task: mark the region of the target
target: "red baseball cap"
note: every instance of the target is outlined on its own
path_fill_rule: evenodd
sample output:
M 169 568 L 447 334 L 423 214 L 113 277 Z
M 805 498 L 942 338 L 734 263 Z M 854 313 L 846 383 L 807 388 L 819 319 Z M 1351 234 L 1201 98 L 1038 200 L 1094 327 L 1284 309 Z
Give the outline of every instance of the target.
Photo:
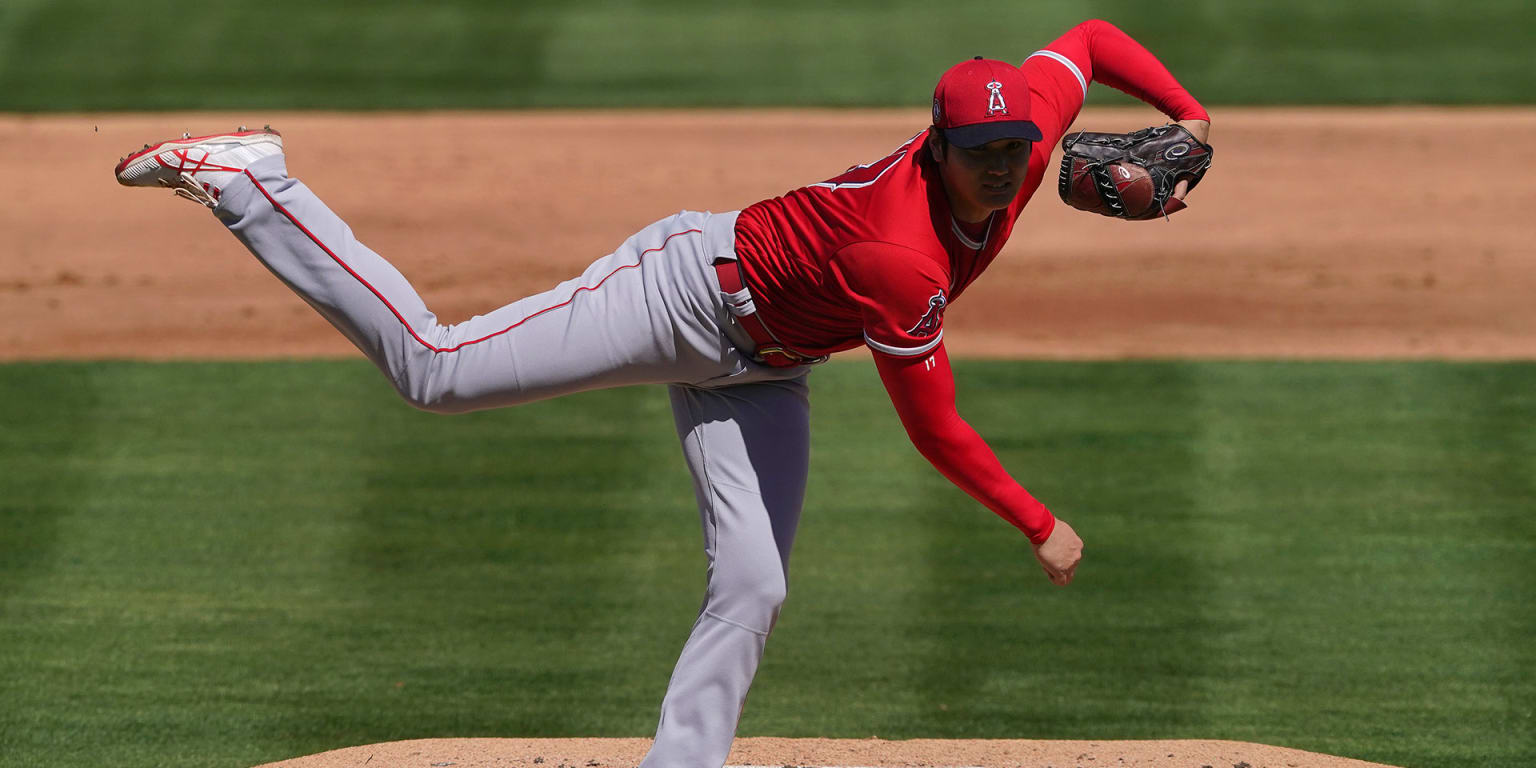
M 1029 118 L 1030 95 L 1028 85 L 1021 69 L 1005 62 L 977 57 L 952 66 L 940 79 L 934 91 L 933 110 L 933 123 L 950 143 L 963 148 L 974 148 L 998 139 L 1011 138 L 1039 141 L 1042 137 L 1041 131 Z

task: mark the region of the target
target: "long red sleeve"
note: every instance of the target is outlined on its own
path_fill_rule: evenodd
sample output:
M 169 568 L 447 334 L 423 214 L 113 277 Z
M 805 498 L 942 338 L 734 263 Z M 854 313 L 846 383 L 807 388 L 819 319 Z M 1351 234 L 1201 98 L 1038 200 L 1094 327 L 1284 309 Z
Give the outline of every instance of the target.
M 915 447 L 937 470 L 958 487 L 1022 531 L 1036 545 L 1043 543 L 1054 529 L 1055 519 L 1048 509 L 1025 490 L 1008 474 L 984 440 L 956 412 L 954 380 L 945 349 L 941 342 L 929 356 L 900 357 L 874 352 L 877 369 L 900 418 Z
M 1164 65 L 1147 49 L 1111 23 L 1095 19 L 1081 23 L 1047 46 L 1046 50 L 1065 56 L 1077 66 L 1085 80 L 1101 82 L 1146 102 L 1175 120 L 1209 120 L 1208 112 L 1178 82 Z

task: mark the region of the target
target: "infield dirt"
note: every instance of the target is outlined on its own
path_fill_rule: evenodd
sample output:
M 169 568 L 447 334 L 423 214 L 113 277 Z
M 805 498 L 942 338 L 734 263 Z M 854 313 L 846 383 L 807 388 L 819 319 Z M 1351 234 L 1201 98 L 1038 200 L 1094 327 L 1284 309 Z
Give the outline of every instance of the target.
M 456 322 L 566 279 L 646 223 L 679 209 L 732 210 L 884 155 L 924 125 L 923 111 L 859 111 L 73 115 L 0 118 L 0 162 L 15 193 L 0 218 L 0 360 L 77 358 L 220 359 L 356 355 L 344 339 L 270 275 L 210 216 L 167 192 L 123 189 L 110 176 L 117 159 L 147 141 L 270 123 L 285 134 L 290 168 L 351 224 L 360 239 L 398 265 L 444 322 Z M 1536 250 L 1529 211 L 1536 208 L 1536 178 L 1467 156 L 1468 137 L 1497 135 L 1509 158 L 1536 154 L 1536 109 L 1240 110 L 1226 109 L 1214 115 L 1215 169 L 1190 199 L 1192 208 L 1168 221 L 1126 223 L 1067 210 L 1047 177 L 996 265 L 947 314 L 946 344 L 956 355 L 1069 359 L 1186 357 L 1536 359 Z M 775 765 L 1198 766 L 1364 766 L 1368 763 L 1236 742 L 923 741 L 742 739 L 731 762 Z M 645 739 L 549 740 L 458 739 L 359 747 L 275 764 L 297 767 L 457 765 L 632 766 L 644 752 Z M 1155 120 L 1147 110 L 1090 110 L 1077 125 L 1096 130 L 1127 130 Z
M 645 224 L 680 209 L 732 210 L 883 156 L 924 125 L 924 112 L 894 111 L 177 114 L 0 118 L 0 164 L 17 194 L 0 212 L 0 359 L 99 358 L 245 358 L 355 355 L 346 341 L 262 268 L 211 216 L 165 192 L 120 188 L 110 174 L 116 159 L 148 141 L 268 123 L 285 133 L 290 168 L 351 224 L 360 239 L 398 265 L 444 322 L 463 320 L 568 278 Z M 1536 178 L 1467 157 L 1467 137 L 1496 135 L 1511 158 L 1536 152 L 1536 109 L 1226 110 L 1214 115 L 1215 168 L 1190 199 L 1192 207 L 1167 221 L 1129 223 L 1071 211 L 1056 199 L 1053 179 L 1047 177 L 999 260 L 946 314 L 946 343 L 956 355 L 1041 358 L 1254 357 L 1525 359 L 1536 358 L 1536 250 L 1529 211 L 1536 208 Z M 1155 120 L 1147 109 L 1085 112 L 1078 126 L 1119 131 Z

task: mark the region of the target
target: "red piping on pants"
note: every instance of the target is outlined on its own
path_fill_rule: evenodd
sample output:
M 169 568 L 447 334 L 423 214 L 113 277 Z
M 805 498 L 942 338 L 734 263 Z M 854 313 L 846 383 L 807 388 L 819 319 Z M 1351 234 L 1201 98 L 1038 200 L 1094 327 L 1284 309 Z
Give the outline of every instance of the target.
M 244 173 L 275 209 L 287 219 L 338 265 L 380 300 L 416 342 L 434 353 L 449 353 L 458 351 L 465 347 L 480 343 L 504 334 L 539 316 L 571 304 L 581 291 L 594 291 L 602 286 L 612 276 L 623 270 L 639 267 L 645 255 L 663 250 L 673 237 L 690 233 L 701 233 L 700 229 L 688 229 L 668 235 L 661 246 L 643 251 L 636 263 L 620 266 L 605 276 L 594 285 L 578 287 L 567 300 L 533 313 L 507 327 L 477 339 L 462 342 L 450 348 L 440 348 L 422 338 L 385 296 L 342 260 L 276 200 L 247 169 Z

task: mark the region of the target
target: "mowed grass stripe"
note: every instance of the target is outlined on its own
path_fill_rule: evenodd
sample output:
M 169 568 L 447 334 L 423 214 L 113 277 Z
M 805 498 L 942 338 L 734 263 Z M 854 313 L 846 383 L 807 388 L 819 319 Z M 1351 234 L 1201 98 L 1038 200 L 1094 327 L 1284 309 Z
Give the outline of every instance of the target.
M 361 669 L 394 668 L 401 687 L 425 687 L 430 698 L 454 702 L 423 714 L 421 702 L 407 697 L 388 708 L 396 727 L 447 733 L 474 733 L 488 723 L 494 732 L 592 736 L 652 728 L 667 676 L 697 611 L 705 562 L 690 484 L 676 442 L 666 396 L 660 388 L 587 394 L 510 411 L 446 417 L 416 412 L 399 403 L 374 404 L 374 418 L 359 434 L 365 490 L 349 517 L 351 544 L 340 589 L 362 588 L 367 597 L 358 617 L 383 617 L 390 631 L 364 643 L 372 657 L 357 664 Z M 526 702 L 508 708 L 508 697 Z
M 54 752 L 68 758 L 67 734 L 74 730 L 62 722 L 69 717 L 59 709 L 79 700 L 78 673 L 67 658 L 50 657 L 38 650 L 59 646 L 77 648 L 88 629 L 72 617 L 64 600 L 37 600 L 59 576 L 73 549 L 66 530 L 69 520 L 88 505 L 88 490 L 80 479 L 93 470 L 97 442 L 96 415 L 100 403 L 89 371 L 20 364 L 0 367 L 0 681 L 0 762 L 8 762 L 7 754 L 28 755 L 37 761 Z
M 1425 365 L 1259 364 L 1201 367 L 1197 501 L 1207 585 L 1202 602 L 1210 655 L 1200 679 L 1200 696 L 1208 702 L 1207 732 L 1400 765 L 1515 765 L 1531 758 L 1532 683 L 1516 679 L 1529 662 L 1536 535 L 1529 516 L 1534 459 L 1528 426 L 1536 401 L 1518 382 L 1531 374 L 1529 365 Z M 1486 738 L 1494 732 L 1511 734 L 1508 740 Z
M 0 378 L 0 456 L 4 457 L 3 473 L 5 494 L 0 495 L 0 559 L 0 602 L 22 591 L 31 582 L 47 577 L 56 563 L 56 552 L 60 537 L 60 521 L 79 507 L 85 488 L 75 480 L 74 472 L 91 459 L 96 413 L 101 405 L 88 370 L 78 368 L 59 371 L 52 377 L 37 376 L 35 367 L 18 363 Z
M 595 393 L 517 411 L 444 418 L 412 411 L 366 363 L 203 365 L 68 364 L 2 367 L 8 400 L 6 457 L 7 540 L 7 627 L 15 632 L 17 693 L 0 729 L 8 754 L 95 755 L 102 746 L 77 734 L 98 732 L 123 764 L 206 764 L 222 755 L 273 759 L 375 740 L 388 733 L 597 735 L 651 728 L 668 673 L 696 612 L 704 568 L 696 514 L 661 390 Z M 166 749 L 211 738 L 218 747 L 167 757 Z M 59 435 L 73 437 L 62 449 L 31 455 Z
M 1190 688 L 1203 669 L 1205 628 L 1200 609 L 1208 582 L 1197 553 L 1179 543 L 1198 535 L 1186 510 L 1190 507 L 1192 412 L 1196 402 L 1190 370 L 1176 362 L 1129 366 L 1006 366 L 962 363 L 958 372 L 962 408 L 1018 479 L 1079 530 L 1087 545 L 1081 575 L 1068 590 L 1051 586 L 1039 570 L 1026 539 L 915 461 L 910 471 L 928 480 L 916 531 L 926 541 L 921 598 L 912 608 L 909 631 L 929 639 L 919 682 L 928 705 L 905 712 L 905 736 L 985 737 L 1004 730 L 1015 737 L 1105 738 L 1104 721 L 1115 720 L 1115 738 L 1162 738 L 1197 734 L 1201 704 Z
M 961 363 L 961 409 L 1032 489 L 1083 531 L 1090 553 L 1077 585 L 1061 591 L 1044 584 L 1020 535 L 945 485 L 908 445 L 867 363 L 832 364 L 813 374 L 814 468 L 787 607 L 743 722 L 743 735 L 1033 738 L 1202 736 L 1276 743 L 1413 766 L 1524 764 L 1536 760 L 1532 734 L 1533 522 L 1533 364 L 1243 363 Z M 660 387 L 607 392 L 488 413 L 445 418 L 410 411 L 365 362 L 237 364 L 60 363 L 1 366 L 0 496 L 9 522 L 0 573 L 1 766 L 87 759 L 103 765 L 245 765 L 357 743 L 430 736 L 645 736 L 703 586 L 696 513 Z
M 4 604 L 8 675 L 3 757 L 16 763 L 100 761 L 108 748 L 112 764 L 189 764 L 251 750 L 272 736 L 262 721 L 274 707 L 273 692 L 306 684 L 302 678 L 281 675 L 271 659 L 306 655 L 311 647 L 305 614 L 330 607 L 314 585 L 329 554 L 326 517 L 312 512 L 337 507 L 356 492 L 336 477 L 309 471 L 334 453 L 328 421 L 287 405 L 304 383 L 292 374 L 305 366 L 273 365 L 248 378 L 244 366 L 59 364 L 0 367 L 8 390 L 31 390 L 40 396 L 6 402 L 40 426 L 21 435 L 21 444 L 77 428 L 81 439 L 72 459 L 43 469 L 73 489 L 74 505 L 58 521 L 60 536 L 40 574 Z M 33 503 L 5 472 L 3 496 L 24 508 Z M 90 392 L 83 398 L 57 396 L 78 381 Z M 81 398 L 91 406 L 76 412 Z

